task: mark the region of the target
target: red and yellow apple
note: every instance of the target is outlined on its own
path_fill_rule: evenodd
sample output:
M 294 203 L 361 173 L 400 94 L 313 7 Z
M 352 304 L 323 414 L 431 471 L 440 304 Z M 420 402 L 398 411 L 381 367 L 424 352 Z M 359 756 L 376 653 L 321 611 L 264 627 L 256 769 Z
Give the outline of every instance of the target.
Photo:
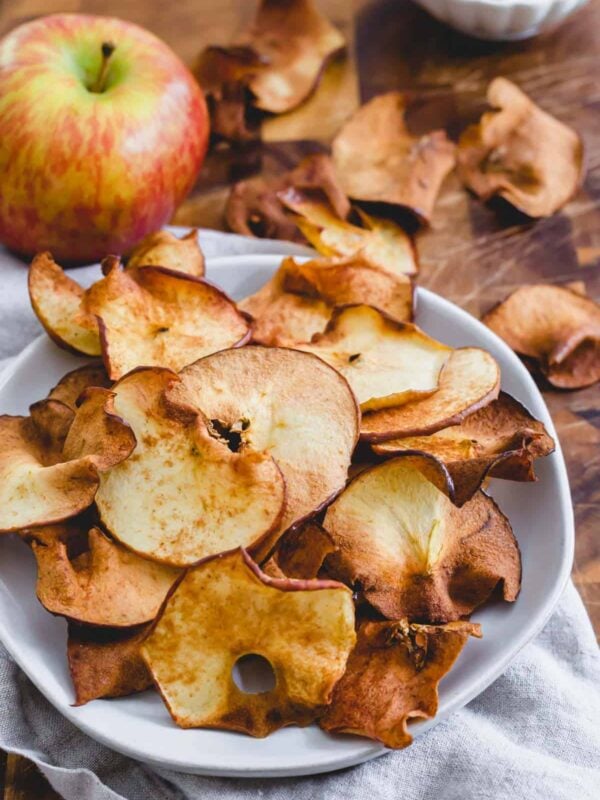
M 15 251 L 28 256 L 39 250 L 51 250 L 57 259 L 69 262 L 91 262 L 111 253 L 125 253 L 147 234 L 164 225 L 194 183 L 206 152 L 209 122 L 203 94 L 190 72 L 166 44 L 140 27 L 118 19 L 74 14 L 63 14 L 44 17 L 16 28 L 0 42 L 0 241 Z

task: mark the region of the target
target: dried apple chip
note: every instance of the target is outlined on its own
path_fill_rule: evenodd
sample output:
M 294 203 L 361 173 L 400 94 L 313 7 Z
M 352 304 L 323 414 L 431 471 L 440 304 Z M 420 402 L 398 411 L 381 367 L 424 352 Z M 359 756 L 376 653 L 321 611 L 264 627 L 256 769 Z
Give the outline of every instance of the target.
M 459 173 L 468 187 L 485 201 L 494 195 L 499 195 L 522 212 L 532 217 L 550 216 L 563 206 L 574 194 L 583 176 L 583 143 L 576 132 L 541 109 L 515 84 L 503 77 L 493 79 L 488 88 L 487 99 L 493 110 L 485 113 L 477 124 L 466 129 L 459 142 L 458 153 Z
M 413 742 L 407 726 L 411 719 L 435 717 L 438 706 L 438 683 L 450 670 L 470 636 L 481 637 L 479 625 L 466 622 L 455 622 L 439 626 L 411 624 L 405 619 L 391 622 L 365 622 L 358 629 L 356 646 L 350 655 L 345 673 L 334 689 L 333 700 L 318 724 L 327 731 L 358 734 L 379 741 L 387 747 L 397 749 L 404 748 Z
M 489 497 L 480 490 L 461 508 L 457 508 L 446 495 L 425 476 L 413 458 L 398 456 L 359 474 L 329 508 L 323 524 L 338 549 L 327 560 L 328 573 L 357 589 L 368 602 L 389 619 L 408 618 L 415 621 L 446 622 L 459 619 L 486 601 L 497 585 L 501 584 L 504 600 L 513 601 L 519 593 L 521 568 L 519 549 L 508 520 Z
M 311 519 L 302 525 L 287 532 L 279 541 L 272 559 L 283 577 L 299 579 L 313 579 L 317 578 L 327 556 L 335 551 L 335 546 L 330 536 L 320 524 Z
M 147 266 L 159 266 L 175 271 L 199 277 L 203 277 L 205 273 L 205 265 L 204 256 L 199 246 L 197 229 L 193 229 L 180 238 L 165 230 L 160 230 L 146 236 L 133 250 L 129 255 L 127 262 L 127 269 Z
M 392 92 L 375 97 L 361 107 L 339 131 L 332 144 L 332 155 L 341 186 L 348 196 L 356 200 L 385 203 L 406 207 L 425 221 L 429 222 L 442 182 L 455 165 L 455 147 L 442 130 L 434 131 L 419 138 L 411 135 L 405 126 L 405 103 L 402 93 Z
M 97 528 L 92 528 L 88 534 L 89 549 L 70 561 L 66 543 L 57 537 L 51 542 L 41 543 L 33 541 L 32 548 L 38 564 L 37 597 L 48 611 L 85 624 L 109 627 L 128 627 L 153 620 L 169 589 L 179 574 L 175 568 L 145 559 L 109 539 Z
M 266 576 L 242 549 L 206 560 L 189 569 L 169 597 L 142 648 L 142 653 L 172 717 L 178 726 L 221 728 L 263 737 L 285 725 L 308 725 L 329 703 L 334 686 L 343 674 L 348 656 L 355 642 L 354 611 L 351 593 L 345 586 L 332 581 L 276 579 Z M 234 682 L 232 671 L 237 661 L 248 654 L 260 655 L 271 664 L 275 678 L 275 688 L 257 693 L 244 693 Z
M 504 340 L 514 350 L 521 355 L 535 359 L 549 382 L 558 388 L 575 389 L 591 385 L 600 379 L 600 306 L 592 300 L 566 287 L 538 284 L 522 286 L 484 316 L 482 321 Z
M 357 305 L 336 309 L 324 333 L 315 335 L 311 344 L 298 344 L 297 348 L 317 355 L 341 373 L 348 381 L 363 411 L 397 406 L 432 394 L 437 390 L 441 371 L 452 353 L 451 348 L 427 336 L 414 325 L 397 322 L 368 305 Z

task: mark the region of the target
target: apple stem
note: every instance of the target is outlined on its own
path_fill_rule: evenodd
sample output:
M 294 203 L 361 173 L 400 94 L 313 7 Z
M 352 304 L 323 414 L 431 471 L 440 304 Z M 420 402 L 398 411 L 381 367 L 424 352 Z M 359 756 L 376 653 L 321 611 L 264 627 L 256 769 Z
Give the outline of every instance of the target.
M 116 47 L 112 42 L 104 42 L 101 46 L 102 60 L 99 73 L 95 81 L 90 88 L 90 91 L 94 93 L 102 93 L 105 89 L 106 80 L 108 72 L 110 59 Z

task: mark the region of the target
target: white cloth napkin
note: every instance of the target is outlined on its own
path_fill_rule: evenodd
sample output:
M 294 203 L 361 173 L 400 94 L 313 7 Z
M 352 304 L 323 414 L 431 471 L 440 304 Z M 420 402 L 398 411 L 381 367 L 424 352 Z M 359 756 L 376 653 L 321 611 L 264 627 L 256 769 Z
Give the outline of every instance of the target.
M 569 584 L 555 613 L 541 634 L 519 654 L 506 673 L 469 705 L 421 737 L 408 750 L 389 754 L 361 766 L 321 776 L 283 779 L 240 780 L 200 777 L 149 768 L 122 756 L 88 738 L 59 714 L 26 678 L 0 644 L 0 748 L 33 759 L 55 789 L 67 800 L 224 800 L 283 800 L 292 797 L 296 800 L 421 800 L 596 800 L 600 794 L 600 659 L 594 634 L 580 598 L 573 585 Z M 0 360 L 15 354 L 41 330 L 29 307 L 26 288 L 26 271 L 19 260 L 0 250 Z M 200 238 L 206 256 L 245 253 L 302 252 L 290 245 L 203 231 Z M 97 268 L 82 268 L 71 274 L 84 285 L 97 276 Z

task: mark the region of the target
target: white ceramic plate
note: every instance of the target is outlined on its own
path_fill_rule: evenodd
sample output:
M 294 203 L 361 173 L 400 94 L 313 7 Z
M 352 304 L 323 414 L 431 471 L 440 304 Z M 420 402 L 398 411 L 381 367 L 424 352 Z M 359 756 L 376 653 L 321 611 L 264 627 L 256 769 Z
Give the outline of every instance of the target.
M 115 750 L 149 764 L 192 773 L 244 777 L 287 776 L 319 773 L 354 765 L 387 752 L 380 745 L 354 736 L 330 736 L 316 727 L 283 729 L 263 740 L 233 733 L 209 730 L 181 730 L 174 725 L 158 695 L 151 692 L 116 700 L 99 700 L 79 708 L 72 708 L 73 696 L 65 655 L 67 625 L 44 610 L 35 597 L 35 564 L 30 551 L 16 536 L 0 536 L 0 637 L 13 657 L 45 696 L 69 720 L 92 737 Z M 483 626 L 484 639 L 469 641 L 451 673 L 441 682 L 439 711 L 435 720 L 411 725 L 414 736 L 420 735 L 479 694 L 504 671 L 521 648 L 541 629 L 558 600 L 571 568 L 573 545 L 572 509 L 565 465 L 558 444 L 556 453 L 538 463 L 539 482 L 532 485 L 493 480 L 491 492 L 511 521 L 523 554 L 523 589 L 515 604 L 495 603 L 473 616 Z M 417 321 L 428 333 L 451 345 L 479 345 L 488 349 L 502 365 L 502 387 L 523 402 L 554 433 L 553 425 L 541 396 L 525 368 L 501 340 L 470 315 L 440 297 L 419 288 Z M 84 362 L 64 352 L 44 336 L 33 342 L 3 375 L 0 387 L 0 412 L 13 414 L 26 413 L 30 403 L 43 397 L 64 373 Z M 256 289 L 275 271 L 281 257 L 252 255 L 215 259 L 208 262 L 208 277 L 237 299 Z

